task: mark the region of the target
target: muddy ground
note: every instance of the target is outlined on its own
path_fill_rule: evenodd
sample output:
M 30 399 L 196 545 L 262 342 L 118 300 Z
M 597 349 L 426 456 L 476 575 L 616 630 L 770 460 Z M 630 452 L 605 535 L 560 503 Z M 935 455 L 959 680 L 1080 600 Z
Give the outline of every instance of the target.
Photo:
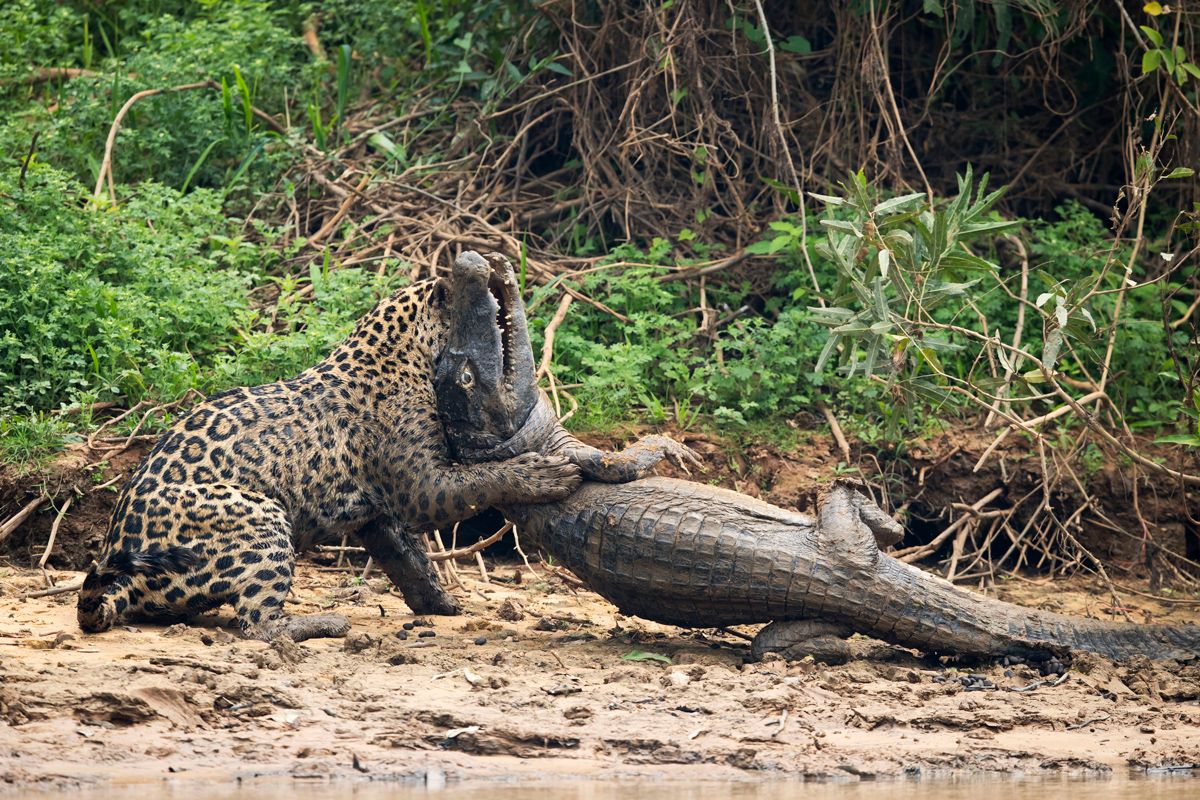
M 969 771 L 1120 770 L 1200 765 L 1200 666 L 1142 662 L 1118 666 L 1094 657 L 1079 662 L 1057 686 L 1023 665 L 954 668 L 890 647 L 871 659 L 834 667 L 806 662 L 745 663 L 746 642 L 718 631 L 688 631 L 619 617 L 612 605 L 536 567 L 501 566 L 488 584 L 464 571 L 464 616 L 416 619 L 382 579 L 366 581 L 307 563 L 298 572 L 292 612 L 337 611 L 354 622 L 349 638 L 275 646 L 238 639 L 221 615 L 190 626 L 130 626 L 87 637 L 75 625 L 73 595 L 22 600 L 22 592 L 41 587 L 41 574 L 7 572 L 0 604 L 0 787 L 83 785 L 112 780 L 231 779 L 238 775 L 465 778 L 656 777 L 699 779 L 774 776 L 872 777 Z M 999 594 L 1007 599 L 1099 616 L 1108 601 L 1096 586 L 1015 582 Z M 1164 607 L 1149 599 L 1132 610 L 1162 621 L 1198 621 L 1195 607 Z
M 246 775 L 447 780 L 485 778 L 627 777 L 746 780 L 769 776 L 858 778 L 972 772 L 1142 770 L 1200 765 L 1200 663 L 1114 664 L 1094 657 L 1077 661 L 1063 682 L 1052 685 L 1027 666 L 947 664 L 895 648 L 862 646 L 875 657 L 834 667 L 808 662 L 746 663 L 748 641 L 720 630 L 689 631 L 620 617 L 613 606 L 533 559 L 535 574 L 505 555 L 489 557 L 491 582 L 484 583 L 471 561 L 461 567 L 463 616 L 416 620 L 385 580 L 334 568 L 329 553 L 300 561 L 290 612 L 336 611 L 354 622 L 350 638 L 276 647 L 237 638 L 228 613 L 169 628 L 137 624 L 94 636 L 82 635 L 75 622 L 74 595 L 26 598 L 46 581 L 35 565 L 56 515 L 48 503 L 8 539 L 0 553 L 0 790 L 173 778 L 228 781 Z M 43 475 L 0 474 L 0 518 L 42 493 L 76 492 L 48 564 L 57 584 L 71 580 L 95 553 L 122 475 L 142 454 L 135 447 L 89 470 L 97 455 L 75 452 Z M 930 530 L 908 529 L 919 542 L 946 524 L 935 517 L 950 501 L 971 502 L 998 484 L 1014 491 L 1037 476 L 1019 442 L 1001 451 L 994 467 L 978 475 L 969 471 L 990 437 L 944 439 L 913 447 L 896 470 L 897 498 L 923 505 Z M 832 443 L 818 438 L 787 454 L 770 448 L 733 450 L 719 442 L 691 439 L 711 467 L 703 478 L 804 511 L 840 460 Z M 1136 622 L 1200 623 L 1200 602 L 1165 602 L 1126 591 L 1119 610 L 1100 582 L 1079 576 L 1069 579 L 1014 578 L 997 583 L 988 594 L 1034 606 L 1109 619 L 1122 612 Z M 1130 537 L 1092 537 L 1086 541 L 1123 585 L 1144 591 L 1149 587 Z M 1171 546 L 1185 548 L 1189 534 L 1180 497 L 1169 489 L 1143 496 L 1142 507 Z M 1121 513 L 1124 475 L 1117 469 L 1094 476 L 1115 515 Z

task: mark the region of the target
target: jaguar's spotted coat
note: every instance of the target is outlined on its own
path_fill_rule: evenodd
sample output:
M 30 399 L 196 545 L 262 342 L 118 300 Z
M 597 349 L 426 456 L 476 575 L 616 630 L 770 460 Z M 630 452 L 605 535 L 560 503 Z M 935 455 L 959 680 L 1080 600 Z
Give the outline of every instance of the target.
M 288 616 L 283 608 L 292 580 L 295 551 L 355 531 L 378 566 L 398 586 L 415 613 L 456 613 L 456 602 L 433 579 L 426 554 L 409 534 L 443 526 L 498 503 L 545 501 L 565 497 L 579 484 L 578 469 L 563 459 L 527 454 L 500 463 L 463 466 L 450 464 L 431 379 L 447 339 L 448 282 L 440 279 L 405 287 L 377 305 L 327 359 L 291 380 L 223 393 L 200 405 L 165 434 L 122 489 L 99 560 L 88 572 L 78 600 L 78 623 L 87 632 L 105 631 L 124 616 L 188 617 L 229 603 L 246 635 L 267 640 L 284 633 L 295 639 L 345 634 L 349 623 L 339 615 Z

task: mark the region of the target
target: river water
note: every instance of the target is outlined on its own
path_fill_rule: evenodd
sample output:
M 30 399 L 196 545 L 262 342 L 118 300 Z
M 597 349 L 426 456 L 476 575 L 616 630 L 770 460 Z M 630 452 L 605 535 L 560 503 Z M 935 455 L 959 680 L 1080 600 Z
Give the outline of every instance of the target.
M 269 780 L 244 781 L 240 784 L 200 784 L 185 781 L 173 784 L 136 784 L 58 794 L 38 792 L 16 797 L 44 800 L 58 797 L 76 800 L 116 800 L 140 795 L 171 800 L 390 800 L 530 800 L 537 797 L 558 800 L 622 800 L 633 797 L 645 797 L 654 800 L 791 800 L 799 797 L 809 800 L 1053 800 L 1095 794 L 1109 800 L 1193 800 L 1200 797 L 1200 777 L 1185 773 L 1164 775 L 1063 778 L 981 777 L 950 779 L 825 782 L 682 783 L 668 782 L 579 781 L 568 783 L 526 783 L 482 782 L 436 787 L 404 782 L 320 782 Z

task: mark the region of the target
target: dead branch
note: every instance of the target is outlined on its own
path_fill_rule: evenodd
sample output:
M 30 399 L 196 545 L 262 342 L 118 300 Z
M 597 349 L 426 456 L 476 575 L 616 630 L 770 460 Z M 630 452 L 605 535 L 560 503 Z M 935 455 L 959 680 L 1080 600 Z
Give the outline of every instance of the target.
M 30 502 L 19 511 L 2 524 L 0 524 L 0 543 L 8 538 L 12 533 L 16 531 L 25 520 L 46 501 L 49 499 L 47 495 L 42 494 Z
M 555 335 L 558 328 L 564 320 L 574 298 L 570 293 L 564 293 L 556 311 L 545 331 L 541 360 L 534 380 L 539 380 L 548 373 L 553 355 L 553 344 Z
M 45 566 L 52 551 L 55 543 L 59 528 L 63 520 L 73 501 L 73 496 L 68 496 L 59 511 L 52 525 L 46 545 L 37 565 L 45 577 Z M 52 584 L 47 575 L 47 583 L 52 586 Z

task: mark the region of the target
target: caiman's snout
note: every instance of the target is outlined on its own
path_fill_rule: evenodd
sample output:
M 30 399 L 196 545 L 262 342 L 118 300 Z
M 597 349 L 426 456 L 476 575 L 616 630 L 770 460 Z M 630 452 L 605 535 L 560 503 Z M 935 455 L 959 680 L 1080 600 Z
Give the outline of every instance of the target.
M 511 264 L 500 254 L 491 254 L 486 258 L 473 251 L 466 251 L 455 260 L 450 283 L 448 344 L 434 372 L 440 417 L 455 440 L 484 448 L 509 439 L 524 422 L 537 399 L 531 351 L 518 281 Z

